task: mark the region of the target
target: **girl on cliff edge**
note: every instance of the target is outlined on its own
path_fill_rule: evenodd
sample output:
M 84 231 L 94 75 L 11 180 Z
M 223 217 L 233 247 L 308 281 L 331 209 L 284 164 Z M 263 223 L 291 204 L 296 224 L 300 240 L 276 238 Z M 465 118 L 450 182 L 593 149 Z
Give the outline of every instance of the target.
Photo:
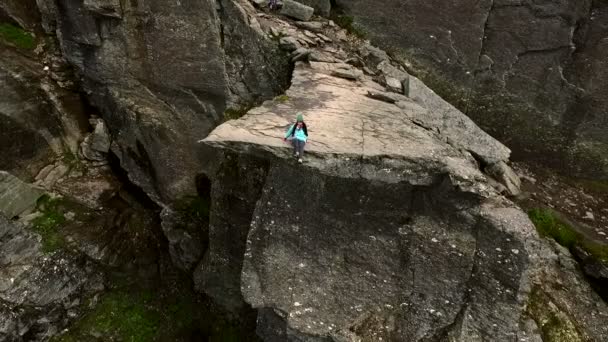
M 283 140 L 285 141 L 290 140 L 294 148 L 294 157 L 298 158 L 298 162 L 301 163 L 303 162 L 302 158 L 303 156 L 304 148 L 308 138 L 308 134 L 307 127 L 304 121 L 302 113 L 297 113 L 296 122 L 289 127 Z

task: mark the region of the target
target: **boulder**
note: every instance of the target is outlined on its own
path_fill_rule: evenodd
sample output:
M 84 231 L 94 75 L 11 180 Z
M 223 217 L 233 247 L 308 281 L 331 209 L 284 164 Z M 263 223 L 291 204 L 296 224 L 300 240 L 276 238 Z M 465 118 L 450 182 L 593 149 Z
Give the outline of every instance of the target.
M 508 194 L 512 196 L 517 196 L 520 192 L 521 182 L 518 175 L 504 162 L 502 161 L 493 164 L 486 167 L 485 172 L 505 186 L 508 191 Z
M 309 21 L 314 13 L 314 9 L 312 7 L 304 5 L 298 2 L 291 0 L 285 0 L 283 6 L 281 10 L 281 14 L 303 21 Z
M 291 52 L 300 48 L 300 44 L 296 38 L 292 37 L 281 37 L 279 41 L 279 46 L 283 49 L 287 51 Z
M 94 128 L 93 132 L 87 135 L 80 146 L 80 152 L 85 158 L 91 161 L 106 161 L 108 151 L 110 151 L 111 141 L 107 127 L 102 119 L 94 118 L 89 121 Z
M 388 90 L 394 92 L 398 93 L 402 93 L 403 91 L 403 86 L 400 80 L 397 79 L 392 77 L 385 77 L 385 83 Z
M 0 171 L 0 214 L 12 218 L 31 211 L 35 208 L 37 200 L 43 195 L 43 192 L 22 181 L 9 173 L 4 171 Z
M 309 21 L 305 21 L 301 22 L 295 22 L 294 25 L 299 28 L 310 31 L 319 33 L 323 32 L 324 23 L 319 21 L 313 21 L 307 22 Z

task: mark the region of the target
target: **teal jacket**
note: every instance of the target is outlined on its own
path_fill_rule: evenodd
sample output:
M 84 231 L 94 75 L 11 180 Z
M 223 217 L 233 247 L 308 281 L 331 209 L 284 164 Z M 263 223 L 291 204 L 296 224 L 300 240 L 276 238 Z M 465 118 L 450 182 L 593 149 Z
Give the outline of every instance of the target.
M 288 130 L 285 136 L 285 138 L 289 138 L 291 137 L 293 132 L 293 137 L 298 140 L 306 142 L 308 137 L 306 125 L 303 126 L 302 129 L 296 129 L 295 126 L 297 125 L 293 124 L 292 124 Z M 292 131 L 295 129 L 295 133 Z

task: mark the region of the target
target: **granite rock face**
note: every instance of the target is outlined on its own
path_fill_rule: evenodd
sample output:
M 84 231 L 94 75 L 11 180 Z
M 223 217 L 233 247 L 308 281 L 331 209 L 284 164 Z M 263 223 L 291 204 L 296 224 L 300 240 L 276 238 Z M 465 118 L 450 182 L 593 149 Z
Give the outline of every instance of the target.
M 24 52 L 12 46 L 6 45 L 0 39 L 0 88 L 3 94 L 0 98 L 0 151 L 3 157 L 0 163 L 0 169 L 8 171 L 26 180 L 31 180 L 41 169 L 55 158 L 62 155 L 67 151 L 75 153 L 85 127 L 83 105 L 78 94 L 69 89 L 61 88 L 61 58 L 53 55 L 47 57 L 56 61 L 50 69 L 42 58 L 29 52 Z
M 113 152 L 119 157 L 121 166 L 127 171 L 131 180 L 142 188 L 157 202 L 169 202 L 194 192 L 194 177 L 201 167 L 201 161 L 194 158 L 196 137 L 204 136 L 222 120 L 225 108 L 243 106 L 256 101 L 260 97 L 272 97 L 287 81 L 287 65 L 276 51 L 274 43 L 264 36 L 248 2 L 222 0 L 216 3 L 193 1 L 174 2 L 163 0 L 144 2 L 127 2 L 92 0 L 81 2 L 57 0 L 49 2 L 39 2 L 45 27 L 49 32 L 57 34 L 65 56 L 81 77 L 82 86 L 92 104 L 99 109 L 111 135 Z
M 385 87 L 363 74 L 356 79 L 338 77 L 336 71 L 351 67 L 341 63 L 297 62 L 286 101 L 269 101 L 249 111 L 244 117 L 221 124 L 203 141 L 202 152 L 216 161 L 204 171 L 213 182 L 208 252 L 195 272 L 195 284 L 232 311 L 248 303 L 258 310 L 258 334 L 267 341 L 511 341 L 515 336 L 542 340 L 546 314 L 537 308 L 549 302 L 557 316 L 566 318 L 575 329 L 567 332 L 602 340 L 608 337 L 608 331 L 602 327 L 608 319 L 608 308 L 582 279 L 579 270 L 564 268 L 550 260 L 575 263 L 562 251 L 556 252 L 539 239 L 525 213 L 496 192 L 480 168 L 491 164 L 500 169 L 509 156 L 509 150 L 473 124 L 465 115 L 447 104 L 415 78 L 410 76 L 411 97 L 385 91 Z M 282 141 L 284 131 L 293 120 L 294 112 L 303 112 L 310 134 L 302 166 L 291 160 L 291 148 Z M 572 295 L 553 299 L 558 293 L 548 285 L 556 273 L 579 285 Z M 586 309 L 593 313 L 593 324 L 579 315 Z M 368 94 L 380 93 L 392 101 L 380 101 Z M 587 304 L 592 302 L 599 303 L 592 310 Z
M 443 1 L 407 0 L 384 1 L 381 6 L 373 2 L 358 0 L 353 1 L 337 0 L 337 5 L 367 32 L 374 43 L 393 52 L 428 84 L 469 116 L 484 129 L 513 149 L 516 157 L 540 162 L 562 171 L 573 172 L 579 176 L 606 179 L 608 175 L 608 141 L 605 134 L 608 109 L 607 53 L 608 4 L 602 0 L 569 1 L 509 1 L 495 0 L 447 2 Z
M 49 256 L 43 253 L 40 238 L 19 224 L 9 221 L 0 214 L 0 286 L 0 341 L 18 341 L 29 340 L 38 341 L 47 340 L 68 324 L 70 317 L 74 317 L 79 313 L 80 305 L 85 298 L 103 289 L 103 280 L 93 264 L 80 257 L 67 253 L 55 253 Z

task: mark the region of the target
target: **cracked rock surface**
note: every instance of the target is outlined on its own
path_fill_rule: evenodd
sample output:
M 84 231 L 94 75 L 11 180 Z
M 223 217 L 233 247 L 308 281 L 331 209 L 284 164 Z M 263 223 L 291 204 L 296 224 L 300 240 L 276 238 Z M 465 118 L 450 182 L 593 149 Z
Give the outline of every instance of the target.
M 354 25 L 365 31 L 374 43 L 393 52 L 426 82 L 468 115 L 483 128 L 513 149 L 518 158 L 538 162 L 581 177 L 606 179 L 608 172 L 608 141 L 605 134 L 608 109 L 608 76 L 608 4 L 601 0 L 531 1 L 489 0 L 475 1 L 471 0 L 447 2 L 440 0 L 391 0 L 383 2 L 381 6 L 365 0 L 337 0 L 336 4 L 345 14 L 354 18 Z
M 510 151 L 418 80 L 395 68 L 380 52 L 366 55 L 378 64 L 373 70 L 407 80 L 408 96 L 389 91 L 376 75 L 368 76 L 357 67 L 340 61 L 340 49 L 307 45 L 309 62 L 296 62 L 291 86 L 284 95 L 250 110 L 244 117 L 221 124 L 202 143 L 201 152 L 215 160 L 205 171 L 213 182 L 208 252 L 195 272 L 195 284 L 233 311 L 247 303 L 258 309 L 258 334 L 267 341 L 510 341 L 520 339 L 539 342 L 555 332 L 546 327 L 547 312 L 537 308 L 546 306 L 570 328 L 557 333 L 600 341 L 607 338 L 608 308 L 582 279 L 569 254 L 540 240 L 525 213 L 496 192 L 490 179 L 479 170 L 483 164 L 516 191 L 519 179 L 506 165 Z M 291 160 L 291 148 L 281 140 L 296 112 L 302 112 L 310 132 L 303 166 Z M 319 50 L 336 59 L 332 62 L 319 62 L 310 57 Z M 577 287 L 555 290 L 556 279 Z M 586 321 L 580 313 L 588 312 L 594 320 Z

